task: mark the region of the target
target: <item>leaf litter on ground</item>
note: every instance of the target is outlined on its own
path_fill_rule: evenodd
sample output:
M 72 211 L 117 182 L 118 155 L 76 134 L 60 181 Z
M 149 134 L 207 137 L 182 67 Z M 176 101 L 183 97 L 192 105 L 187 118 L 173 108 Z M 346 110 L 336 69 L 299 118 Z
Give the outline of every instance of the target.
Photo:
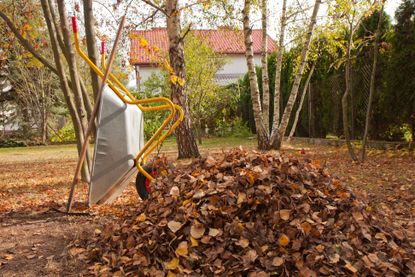
M 108 274 L 161 276 L 188 275 L 218 275 L 253 276 L 265 274 L 289 276 L 294 275 L 310 276 L 327 275 L 394 276 L 415 274 L 415 242 L 408 238 L 414 238 L 415 225 L 413 221 L 404 228 L 366 209 L 366 205 L 347 186 L 331 176 L 326 168 L 322 168 L 320 162 L 286 157 L 275 151 L 264 153 L 234 149 L 217 158 L 209 156 L 175 168 L 166 175 L 157 177 L 150 199 L 141 202 L 135 207 L 127 206 L 123 217 L 103 226 L 102 232 L 96 232 L 93 238 L 84 242 L 83 246 L 88 250 L 89 272 L 96 275 Z

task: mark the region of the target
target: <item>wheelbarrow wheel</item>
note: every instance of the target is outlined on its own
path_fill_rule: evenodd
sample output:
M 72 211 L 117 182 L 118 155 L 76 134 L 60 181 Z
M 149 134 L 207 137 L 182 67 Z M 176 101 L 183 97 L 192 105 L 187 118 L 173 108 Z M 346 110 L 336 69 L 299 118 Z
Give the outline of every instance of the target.
M 150 180 L 140 172 L 138 172 L 136 179 L 136 183 L 135 183 L 138 194 L 142 200 L 148 199 L 149 195 L 151 191 L 150 184 L 151 184 L 151 180 Z M 151 176 L 154 176 L 154 173 L 152 167 L 148 166 L 143 166 L 144 170 L 148 172 Z

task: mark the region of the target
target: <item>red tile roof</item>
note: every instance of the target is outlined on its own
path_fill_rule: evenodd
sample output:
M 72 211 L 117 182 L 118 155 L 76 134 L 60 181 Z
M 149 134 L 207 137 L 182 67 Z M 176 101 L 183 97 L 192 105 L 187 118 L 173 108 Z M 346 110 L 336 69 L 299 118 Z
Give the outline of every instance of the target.
M 238 54 L 245 55 L 245 50 L 243 32 L 229 29 L 218 29 L 216 30 L 192 30 L 193 34 L 203 39 L 206 39 L 207 43 L 217 52 L 223 54 Z M 130 56 L 130 63 L 143 65 L 152 63 L 152 57 L 146 50 L 140 49 L 139 38 L 141 36 L 146 39 L 150 46 L 157 46 L 162 51 L 167 53 L 169 45 L 167 31 L 165 28 L 158 28 L 150 30 L 144 30 L 132 31 L 130 34 L 131 43 Z M 262 30 L 253 30 L 252 36 L 253 38 L 253 46 L 255 54 L 260 54 L 261 52 Z M 268 35 L 268 52 L 272 52 L 276 50 L 276 43 Z

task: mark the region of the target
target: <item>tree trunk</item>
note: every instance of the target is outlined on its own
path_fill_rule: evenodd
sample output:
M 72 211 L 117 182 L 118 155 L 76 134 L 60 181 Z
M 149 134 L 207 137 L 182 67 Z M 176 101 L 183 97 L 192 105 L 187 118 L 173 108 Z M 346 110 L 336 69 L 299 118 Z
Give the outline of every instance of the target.
M 264 122 L 265 128 L 268 134 L 270 130 L 269 123 L 270 118 L 269 112 L 270 114 L 270 99 L 269 80 L 269 76 L 267 62 L 268 58 L 267 51 L 268 53 L 267 32 L 267 19 L 268 15 L 267 8 L 267 0 L 261 0 L 262 25 L 262 54 L 261 59 L 262 77 L 263 99 L 262 106 Z
M 252 30 L 250 24 L 250 14 L 251 0 L 245 0 L 243 12 L 243 18 L 244 40 L 246 51 L 245 55 L 248 69 L 248 73 L 250 85 L 250 90 L 253 108 L 254 119 L 256 126 L 257 137 L 258 143 L 258 148 L 261 150 L 266 150 L 270 149 L 268 132 L 266 131 L 264 123 L 263 115 L 260 103 L 260 96 L 257 77 L 254 62 L 253 51 Z
M 273 148 L 280 149 L 281 147 L 282 141 L 286 131 L 294 104 L 296 100 L 302 77 L 309 49 L 314 27 L 316 23 L 317 14 L 322 0 L 316 0 L 314 6 L 313 12 L 308 28 L 302 51 L 300 59 L 300 64 L 296 74 L 291 92 L 282 117 L 281 122 L 278 129 L 272 129 L 271 142 Z
M 309 113 L 308 118 L 308 134 L 311 139 L 313 137 L 312 128 L 314 115 L 313 114 L 314 110 L 313 112 L 312 101 L 312 96 L 311 87 L 309 84 L 308 104 L 309 108 L 308 113 Z
M 85 133 L 88 126 L 88 121 L 83 94 L 81 89 L 80 80 L 76 63 L 75 54 L 70 37 L 71 37 L 68 24 L 66 8 L 64 1 L 57 1 L 58 5 L 58 9 L 60 18 L 60 24 L 62 32 L 65 48 L 67 52 L 68 56 L 68 61 L 67 59 L 72 86 L 72 90 L 74 95 L 74 99 L 77 106 L 77 112 L 80 119 L 80 128 L 81 126 L 80 140 L 83 142 L 85 138 Z M 87 151 L 86 159 L 86 163 L 90 173 L 91 169 L 92 163 L 89 151 Z M 89 177 L 83 180 L 89 182 Z
M 172 101 L 177 104 L 183 107 L 185 115 L 183 122 L 176 128 L 176 140 L 178 148 L 178 159 L 197 157 L 200 156 L 190 116 L 189 107 L 186 95 L 184 91 L 184 87 L 177 83 L 171 82 L 170 84 Z M 180 11 L 178 9 L 178 0 L 167 0 L 166 3 L 167 23 L 167 29 L 169 41 L 169 52 L 170 64 L 178 78 L 185 80 L 185 71 L 184 48 L 183 39 L 181 35 Z
M 272 130 L 277 130 L 279 126 L 280 116 L 280 109 L 281 103 L 280 105 L 281 93 L 281 82 L 282 66 L 282 62 L 284 51 L 285 27 L 286 29 L 286 4 L 287 0 L 283 0 L 282 5 L 281 23 L 280 28 L 279 42 L 277 52 L 278 50 L 276 63 L 275 82 L 274 105 L 274 112 L 273 119 Z
M 292 136 L 293 136 L 296 129 L 301 111 L 303 106 L 304 100 L 308 90 L 310 81 L 315 69 L 316 63 L 316 61 L 315 61 L 312 66 L 305 84 L 304 83 L 304 87 L 302 95 L 300 101 L 299 106 L 296 112 L 295 118 L 288 138 L 288 141 L 291 141 Z
M 347 48 L 347 58 L 345 72 L 345 90 L 344 94 L 342 98 L 342 102 L 343 124 L 343 128 L 345 140 L 347 145 L 350 156 L 353 161 L 357 160 L 353 147 L 350 140 L 349 126 L 348 109 L 348 98 L 350 90 L 350 82 L 351 60 L 351 47 L 353 36 L 353 27 L 351 22 L 349 31 L 350 31 Z
M 93 1 L 91 0 L 83 0 L 84 19 L 85 31 L 87 46 L 87 50 L 89 59 L 95 64 L 97 64 L 98 56 L 96 48 L 96 34 L 94 26 L 95 20 L 93 14 L 93 7 L 92 9 Z M 99 80 L 97 74 L 90 68 L 91 82 L 93 90 L 94 99 L 96 99 L 96 95 L 98 94 L 99 84 Z
M 415 147 L 414 148 L 415 136 L 415 114 L 414 112 L 411 116 L 410 120 L 411 122 L 412 136 L 409 146 L 409 148 L 412 152 Z
M 372 107 L 373 99 L 375 91 L 375 84 L 376 74 L 378 55 L 378 47 L 381 28 L 383 18 L 384 2 L 383 0 L 378 21 L 373 49 L 373 62 L 371 75 L 370 82 L 370 89 L 369 96 L 368 105 L 366 113 L 365 126 L 362 142 L 361 157 L 361 161 L 364 162 L 366 154 L 366 147 L 369 130 L 372 111 Z
M 74 127 L 77 140 L 77 144 L 78 154 L 79 154 L 82 148 L 83 140 L 84 136 L 82 131 L 80 118 L 79 118 L 67 78 L 66 77 L 59 51 L 58 47 L 58 43 L 56 35 L 55 25 L 52 22 L 52 16 L 50 7 L 47 0 L 41 0 L 42 7 L 44 14 L 45 20 L 47 24 L 48 29 L 53 53 L 56 66 L 56 70 L 60 81 L 60 85 L 72 120 Z M 89 171 L 86 163 L 84 163 L 82 170 L 82 178 L 85 180 L 89 180 Z

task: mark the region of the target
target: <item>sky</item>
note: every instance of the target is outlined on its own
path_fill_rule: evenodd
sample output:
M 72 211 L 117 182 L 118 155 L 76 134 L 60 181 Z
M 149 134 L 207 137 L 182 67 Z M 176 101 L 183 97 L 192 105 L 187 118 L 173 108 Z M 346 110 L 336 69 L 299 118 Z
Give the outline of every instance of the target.
M 403 1 L 399 0 L 387 0 L 385 7 L 385 11 L 390 15 L 393 22 L 394 22 L 394 18 L 395 12 L 397 8 L 400 4 Z

